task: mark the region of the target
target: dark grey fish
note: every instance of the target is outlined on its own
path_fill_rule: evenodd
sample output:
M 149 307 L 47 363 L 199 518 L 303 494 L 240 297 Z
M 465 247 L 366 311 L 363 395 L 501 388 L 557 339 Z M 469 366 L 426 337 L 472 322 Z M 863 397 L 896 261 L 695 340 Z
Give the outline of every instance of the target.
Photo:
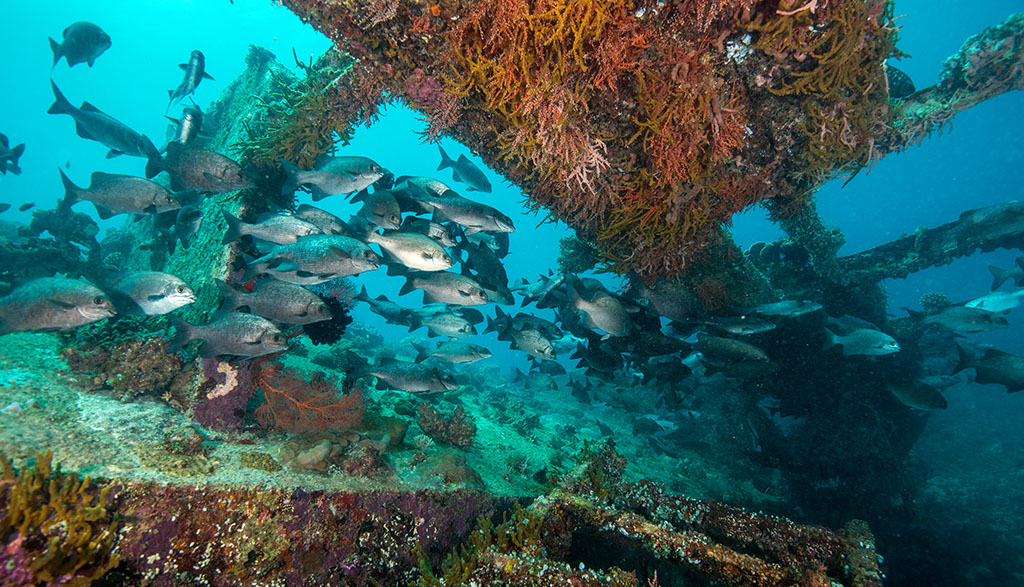
M 272 322 L 255 314 L 237 313 L 227 313 L 216 317 L 209 323 L 202 326 L 192 325 L 174 316 L 170 316 L 170 321 L 176 332 L 171 345 L 171 349 L 178 349 L 191 340 L 199 339 L 203 341 L 200 351 L 200 356 L 207 358 L 219 356 L 255 357 L 286 350 L 288 346 L 286 337 Z
M 997 239 L 1008 236 L 1017 235 L 1024 232 L 1024 203 L 1016 201 L 1011 201 L 979 209 L 965 211 L 960 215 L 957 230 L 961 230 L 969 234 L 977 233 L 989 239 Z
M 187 63 L 179 64 L 179 68 L 184 71 L 184 78 L 180 85 L 174 90 L 168 90 L 170 100 L 168 107 L 194 92 L 202 79 L 208 79 L 212 81 L 214 78 L 205 72 L 205 56 L 200 50 L 193 50 Z
M 704 313 L 704 308 L 695 294 L 681 282 L 677 280 L 660 280 L 652 287 L 647 287 L 642 281 L 637 279 L 634 283 L 634 291 L 636 296 L 647 300 L 647 308 L 656 314 L 667 319 L 682 322 L 690 321 Z
M 169 117 L 165 117 L 173 123 L 168 128 L 167 139 L 168 143 L 172 142 L 176 142 L 182 145 L 187 145 L 195 141 L 201 134 L 202 128 L 203 114 L 201 110 L 198 106 L 184 106 L 181 117 L 177 119 Z M 166 146 L 161 151 L 166 152 Z
M 921 410 L 929 410 L 946 409 L 948 405 L 945 399 L 940 392 L 933 387 L 918 381 L 912 381 L 907 383 L 889 384 L 888 388 L 898 400 L 909 407 Z
M 381 166 L 369 158 L 353 156 L 335 157 L 323 155 L 316 159 L 313 170 L 305 171 L 286 161 L 281 162 L 288 177 L 282 186 L 282 194 L 292 195 L 299 186 L 310 185 L 313 200 L 318 201 L 332 195 L 346 195 L 361 191 L 383 177 L 386 172 Z
M 1024 357 L 1015 355 L 996 349 L 987 349 L 981 357 L 971 356 L 962 346 L 958 345 L 959 361 L 953 373 L 967 369 L 974 368 L 976 371 L 975 382 L 987 384 L 999 384 L 1007 387 L 1007 392 L 1012 393 L 1024 390 Z
M 1003 269 L 996 266 L 989 266 L 989 269 L 993 276 L 992 290 L 998 289 L 1002 284 L 1011 279 L 1014 280 L 1014 284 L 1018 287 L 1024 287 L 1024 257 L 1017 257 L 1015 266 L 1008 269 Z
M 401 213 L 398 202 L 388 190 L 378 190 L 359 199 L 364 203 L 359 215 L 371 224 L 379 228 L 390 230 L 398 230 L 401 225 Z
M 624 366 L 624 361 L 621 354 L 611 349 L 599 340 L 593 339 L 587 347 L 581 343 L 577 345 L 576 352 L 571 355 L 570 359 L 577 359 L 588 375 L 597 374 L 611 374 Z
M 227 230 L 222 240 L 222 244 L 227 244 L 247 235 L 260 240 L 276 244 L 294 244 L 300 237 L 314 234 L 322 234 L 321 229 L 312 223 L 290 215 L 282 215 L 276 214 L 265 217 L 256 223 L 245 223 L 226 210 L 222 209 L 222 214 L 228 226 Z
M 407 216 L 402 223 L 401 228 L 402 232 L 416 232 L 428 236 L 446 247 L 453 247 L 457 244 L 455 236 L 450 228 L 440 223 L 426 219 L 413 216 Z
M 111 158 L 122 154 L 147 158 L 151 161 L 159 159 L 159 153 L 149 138 L 133 130 L 123 123 L 104 113 L 88 102 L 83 102 L 80 108 L 74 107 L 51 81 L 56 101 L 47 112 L 51 114 L 68 114 L 75 120 L 77 133 L 80 137 L 99 142 L 110 149 L 106 158 Z
M 504 265 L 495 253 L 489 248 L 481 244 L 463 243 L 462 247 L 469 257 L 463 263 L 464 270 L 469 270 L 469 274 L 484 286 L 497 289 L 508 289 L 508 277 Z
M 953 376 L 930 375 L 919 377 L 916 381 L 930 386 L 940 391 L 943 391 L 962 382 L 961 377 Z
M 53 55 L 53 65 L 54 67 L 63 56 L 70 67 L 85 62 L 91 68 L 97 57 L 107 50 L 111 45 L 111 37 L 98 26 L 90 22 L 80 21 L 69 25 L 63 32 L 63 41 L 59 43 L 52 38 L 48 38 Z
M 897 341 L 887 334 L 878 330 L 866 328 L 855 329 L 844 335 L 837 335 L 827 328 L 825 328 L 826 339 L 825 348 L 837 345 L 841 346 L 844 356 L 856 355 L 879 356 L 899 352 L 901 348 Z
M 477 191 L 490 193 L 492 189 L 491 185 L 483 172 L 463 154 L 460 155 L 457 161 L 451 159 L 440 145 L 438 145 L 441 158 L 441 163 L 436 170 L 440 171 L 451 167 L 454 180 L 466 185 L 468 189 Z
M 460 387 L 451 374 L 442 374 L 437 368 L 422 364 L 402 361 L 387 358 L 381 360 L 379 364 L 368 368 L 365 374 L 372 375 L 378 379 L 378 385 L 383 384 L 385 388 L 419 394 L 431 394 L 454 390 Z
M 168 143 L 165 157 L 151 158 L 146 167 L 146 176 L 152 178 L 161 171 L 166 171 L 170 177 L 171 188 L 176 191 L 188 189 L 211 194 L 230 192 L 255 187 L 254 181 L 234 160 L 213 151 L 184 146 L 176 142 Z
M 35 203 L 33 202 L 31 203 L 25 203 L 18 207 L 18 211 L 23 212 L 27 211 L 35 207 Z
M 406 276 L 406 282 L 400 291 L 400 296 L 409 293 L 415 289 L 424 290 L 424 303 L 444 303 L 462 306 L 478 305 L 487 303 L 488 299 L 486 294 L 478 283 L 469 277 L 445 271 L 435 272 L 412 272 Z
M 258 282 L 252 293 L 237 290 L 218 278 L 216 282 L 223 299 L 221 306 L 222 310 L 233 311 L 246 306 L 250 313 L 258 315 L 278 323 L 303 325 L 331 319 L 332 314 L 325 302 L 317 295 L 301 286 L 273 279 L 269 279 Z
M 922 326 L 935 325 L 948 330 L 956 330 L 968 333 L 984 332 L 1009 327 L 1009 322 L 1005 316 L 997 313 L 979 308 L 956 305 L 951 305 L 945 307 L 933 314 L 925 315 L 915 312 L 911 312 L 911 316 L 918 320 Z
M 13 175 L 20 175 L 21 170 L 18 164 L 19 159 L 25 151 L 25 144 L 19 144 L 12 148 L 9 145 L 8 137 L 0 132 L 0 173 L 6 174 L 9 170 Z
M 517 350 L 521 350 L 530 356 L 537 359 L 554 359 L 556 355 L 551 341 L 539 331 L 531 327 L 520 330 L 509 328 L 504 334 L 507 339 L 511 340 L 511 348 Z M 499 339 L 504 338 L 499 335 Z
M 311 223 L 319 227 L 323 233 L 328 234 L 340 235 L 355 238 L 355 234 L 347 224 L 335 215 L 314 206 L 307 204 L 301 204 L 294 215 L 299 218 Z
M 515 305 L 515 300 L 511 291 L 507 286 L 503 285 L 494 288 L 488 287 L 489 286 L 481 282 L 481 286 L 487 296 L 489 301 L 501 305 Z
M 334 279 L 377 269 L 380 265 L 380 257 L 374 253 L 363 243 L 355 239 L 339 235 L 309 235 L 298 239 L 294 244 L 274 245 L 267 254 L 251 262 L 247 274 L 247 278 L 262 273 L 268 273 L 281 280 L 296 284 L 307 285 L 322 283 Z
M 486 348 L 476 344 L 454 341 L 438 342 L 436 349 L 431 350 L 424 345 L 415 345 L 418 352 L 416 362 L 421 362 L 429 357 L 437 357 L 453 363 L 467 364 L 490 358 L 493 354 Z
M 8 295 L 0 299 L 0 334 L 22 331 L 36 331 L 41 332 L 67 330 L 113 316 L 116 312 L 109 297 L 93 285 L 83 281 L 57 277 L 35 279 L 18 287 Z
M 114 281 L 108 289 L 117 308 L 119 314 L 139 314 L 150 316 L 167 314 L 196 300 L 196 296 L 183 280 L 171 274 L 153 271 L 140 271 L 125 274 Z
M 890 99 L 899 100 L 908 97 L 916 91 L 915 85 L 909 75 L 894 66 L 886 62 L 885 67 L 888 88 Z
M 766 353 L 758 347 L 736 339 L 712 336 L 704 333 L 699 333 L 694 348 L 707 357 L 731 362 L 748 361 L 759 361 L 766 362 L 770 360 Z
M 172 240 L 179 241 L 184 248 L 188 248 L 192 239 L 198 232 L 202 225 L 204 217 L 201 211 L 196 206 L 182 206 L 176 215 L 174 224 L 170 230 L 170 236 Z
M 0 203 L 0 213 L 4 212 L 12 207 L 9 203 Z
M 391 301 L 384 295 L 377 296 L 376 298 L 370 298 L 364 285 L 361 290 L 356 299 L 364 302 L 368 304 L 372 312 L 382 317 L 389 323 L 403 325 L 407 326 L 411 324 L 409 317 L 410 311 Z
M 396 194 L 400 194 L 415 204 L 417 211 L 425 212 L 430 210 L 421 203 L 423 200 L 451 195 L 457 195 L 451 188 L 442 182 L 433 178 L 422 176 L 401 176 L 396 178 L 392 189 Z
M 566 375 L 567 371 L 563 365 L 554 360 L 548 359 L 536 361 L 535 360 L 532 366 L 542 373 L 554 376 L 561 375 Z
M 140 177 L 96 172 L 92 174 L 89 188 L 84 189 L 77 186 L 58 168 L 65 190 L 65 195 L 60 208 L 67 211 L 76 202 L 85 200 L 93 203 L 100 218 L 105 219 L 117 214 L 155 214 L 180 208 L 180 204 L 171 192 L 159 184 Z

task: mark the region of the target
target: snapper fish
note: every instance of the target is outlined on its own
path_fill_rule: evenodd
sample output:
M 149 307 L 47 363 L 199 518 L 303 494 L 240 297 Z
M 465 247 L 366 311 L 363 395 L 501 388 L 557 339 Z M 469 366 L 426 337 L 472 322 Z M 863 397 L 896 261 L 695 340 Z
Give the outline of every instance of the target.
M 976 308 L 996 313 L 1000 313 L 1021 306 L 1021 297 L 1024 296 L 1024 288 L 1009 292 L 1003 291 L 993 291 L 987 294 L 974 299 L 964 304 L 965 308 Z
M 229 313 L 214 318 L 210 323 L 200 326 L 190 324 L 174 316 L 170 316 L 170 321 L 176 332 L 171 344 L 171 350 L 177 350 L 192 340 L 201 340 L 200 356 L 207 358 L 222 356 L 232 356 L 250 358 L 282 351 L 288 348 L 286 336 L 272 322 L 255 314 Z
M 921 313 L 908 310 L 909 314 L 922 326 L 934 325 L 946 330 L 956 330 L 968 333 L 979 333 L 1009 327 L 1009 322 L 1005 316 L 979 307 L 969 307 L 958 305 L 948 305 L 935 313 L 926 315 Z M 1007 302 L 1004 298 L 1003 303 Z
M 0 132 L 0 173 L 5 174 L 9 171 L 15 175 L 20 175 L 21 170 L 17 163 L 24 152 L 25 148 L 24 144 L 15 145 L 12 149 L 9 145 L 8 137 Z
M 401 289 L 399 295 L 404 295 L 416 289 L 424 290 L 424 303 L 443 303 L 461 306 L 468 306 L 484 304 L 488 302 L 489 298 L 478 282 L 466 276 L 446 271 L 434 272 L 412 272 L 406 275 L 406 282 Z
M 109 288 L 114 302 L 121 314 L 140 314 L 151 316 L 167 314 L 196 300 L 196 295 L 183 280 L 171 274 L 153 271 L 140 271 L 126 274 L 114 281 Z
M 318 295 L 298 285 L 272 279 L 257 282 L 255 289 L 251 292 L 239 291 L 218 278 L 216 283 L 223 299 L 220 309 L 232 311 L 245 307 L 251 313 L 282 324 L 304 325 L 331 319 L 332 315 L 328 306 Z
M 5 297 L 0 298 L 0 334 L 22 331 L 46 332 L 67 330 L 98 321 L 117 314 L 114 305 L 107 295 L 95 286 L 83 281 L 59 277 L 47 277 L 33 280 L 18 287 Z
M 312 170 L 304 171 L 286 161 L 281 162 L 288 177 L 282 187 L 282 195 L 292 195 L 299 186 L 309 185 L 314 202 L 335 195 L 346 195 L 358 192 L 369 187 L 385 175 L 386 170 L 374 161 L 365 157 L 351 156 L 335 157 L 327 155 L 322 155 L 316 159 Z
M 276 244 L 293 244 L 301 237 L 316 234 L 322 234 L 321 229 L 312 223 L 290 215 L 284 215 L 274 214 L 263 217 L 256 223 L 245 223 L 226 210 L 222 210 L 222 214 L 227 224 L 228 228 L 222 240 L 222 244 L 227 244 L 247 235 L 256 239 Z
M 162 171 L 166 171 L 170 177 L 171 188 L 176 191 L 187 189 L 210 194 L 230 192 L 254 187 L 255 183 L 237 162 L 221 154 L 208 150 L 185 146 L 177 142 L 172 142 L 167 145 L 166 155 L 162 158 L 158 156 L 150 159 L 146 166 L 146 176 L 152 178 Z
M 72 24 L 63 30 L 63 42 L 49 38 L 50 47 L 53 53 L 53 67 L 57 64 L 62 57 L 66 60 L 68 67 L 72 67 L 79 63 L 87 63 L 90 69 L 97 58 L 111 46 L 111 37 L 98 26 L 90 22 L 80 21 Z
M 74 184 L 62 170 L 58 169 L 65 189 L 65 195 L 59 209 L 67 210 L 78 201 L 88 201 L 93 203 L 100 218 L 107 219 L 118 214 L 133 214 L 137 215 L 156 214 L 171 210 L 179 209 L 181 205 L 172 193 L 162 186 L 144 178 L 125 175 L 96 172 L 92 174 L 90 186 L 84 189 Z
M 379 268 L 381 259 L 363 243 L 355 239 L 339 235 L 314 234 L 299 238 L 294 244 L 274 245 L 267 254 L 251 262 L 248 268 L 246 278 L 267 272 L 280 280 L 302 285 L 313 285 Z
M 55 97 L 55 102 L 48 110 L 48 114 L 66 114 L 72 117 L 76 125 L 76 132 L 80 137 L 101 143 L 110 149 L 106 158 L 112 158 L 123 154 L 127 155 L 147 158 L 151 161 L 159 159 L 159 153 L 148 137 L 137 132 L 118 120 L 104 113 L 88 102 L 83 102 L 80 108 L 74 107 L 51 80 L 51 84 Z
M 438 342 L 436 349 L 431 350 L 424 345 L 415 345 L 417 352 L 416 362 L 421 362 L 429 357 L 436 357 L 456 364 L 469 364 L 490 358 L 493 354 L 486 348 L 475 344 L 456 341 Z
M 460 154 L 458 160 L 451 159 L 440 145 L 438 145 L 441 158 L 441 162 L 436 171 L 441 171 L 448 168 L 452 168 L 453 179 L 466 185 L 468 190 L 490 193 L 492 189 L 491 185 L 484 173 L 463 154 Z
M 184 106 L 181 117 L 177 119 L 165 116 L 172 124 L 168 127 L 167 138 L 168 143 L 172 142 L 176 142 L 182 145 L 187 145 L 193 142 L 201 136 L 203 116 L 201 109 L 197 106 Z M 166 152 L 166 145 L 160 152 Z
M 179 68 L 184 71 L 184 78 L 180 85 L 174 90 L 168 90 L 170 101 L 167 108 L 190 94 L 194 93 L 197 87 L 203 79 L 208 79 L 214 82 L 214 78 L 205 72 L 205 56 L 200 50 L 193 50 L 187 63 L 179 64 Z
M 843 356 L 857 355 L 878 356 L 899 352 L 901 348 L 897 341 L 887 334 L 878 330 L 863 328 L 854 330 L 844 335 L 837 335 L 825 327 L 826 339 L 825 348 L 838 345 L 842 347 Z

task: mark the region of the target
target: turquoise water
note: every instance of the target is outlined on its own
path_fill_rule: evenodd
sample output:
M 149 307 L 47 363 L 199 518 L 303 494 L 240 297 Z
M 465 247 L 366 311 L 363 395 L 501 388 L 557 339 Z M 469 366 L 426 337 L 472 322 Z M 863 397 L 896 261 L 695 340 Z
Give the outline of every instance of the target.
M 205 52 L 207 71 L 216 79 L 203 81 L 192 98 L 205 110 L 244 69 L 244 58 L 250 44 L 271 49 L 281 63 L 294 70 L 292 49 L 302 61 L 322 54 L 330 42 L 283 7 L 257 0 L 192 2 L 91 2 L 20 3 L 4 8 L 0 42 L 5 59 L 0 62 L 0 132 L 26 146 L 21 175 L 0 175 L 0 201 L 13 207 L 0 215 L 0 223 L 28 223 L 34 210 L 18 211 L 20 205 L 34 202 L 36 210 L 54 208 L 64 194 L 57 168 L 83 186 L 94 171 L 140 175 L 144 160 L 127 157 L 105 159 L 106 148 L 75 136 L 70 118 L 45 114 L 54 99 L 48 81 L 52 78 L 73 104 L 88 101 L 163 145 L 168 91 L 182 80 L 178 66 L 194 48 Z M 912 417 L 912 425 L 923 427 L 905 463 L 909 488 L 895 518 L 870 519 L 892 584 L 1005 584 L 1020 579 L 1020 537 L 1021 460 L 1020 449 L 1024 427 L 1024 394 L 1006 394 L 1000 385 L 961 382 L 947 392 L 948 409 Z M 1012 91 L 957 115 L 950 130 L 900 154 L 891 155 L 846 186 L 836 180 L 817 192 L 818 208 L 825 221 L 841 229 L 846 239 L 841 255 L 857 252 L 889 241 L 905 233 L 951 221 L 965 210 L 1024 198 L 1023 94 Z M 992 1 L 965 10 L 963 3 L 902 1 L 895 4 L 902 28 L 899 48 L 911 55 L 897 64 L 922 88 L 937 81 L 942 60 L 957 51 L 964 39 L 1022 9 L 1020 1 Z M 399 175 L 427 175 L 449 181 L 449 172 L 437 172 L 437 146 L 418 141 L 424 124 L 419 115 L 397 103 L 388 106 L 373 127 L 363 127 L 335 154 L 368 156 Z M 513 218 L 516 225 L 504 263 L 511 281 L 533 279 L 556 266 L 559 239 L 572 233 L 564 224 L 538 225 L 543 217 L 524 213 L 522 190 L 487 169 L 493 193 L 459 192 L 493 206 Z M 1020 252 L 1003 250 L 967 258 L 885 284 L 891 316 L 905 316 L 904 308 L 919 309 L 921 296 L 938 291 L 959 302 L 987 293 L 992 279 L 987 266 L 1012 267 Z M 58 38 L 65 25 L 80 19 L 99 23 L 114 41 L 93 67 L 53 64 L 46 37 Z M 595 429 L 603 417 L 628 435 L 633 417 L 658 404 L 634 398 L 627 384 L 587 408 L 587 423 Z M 491 349 L 492 385 L 531 364 L 492 333 L 464 339 Z M 735 217 L 731 233 L 742 247 L 782 235 L 757 208 Z M 1020 308 L 1008 313 L 1009 328 L 968 336 L 970 342 L 1024 355 Z M 727 500 L 734 483 L 753 483 L 739 465 L 727 478 L 695 480 L 680 473 L 677 487 L 707 492 L 703 496 Z M 353 283 L 412 307 L 419 305 L 420 294 L 397 297 L 403 279 L 378 272 L 354 277 Z M 737 497 L 738 505 L 768 508 L 806 523 L 838 524 L 805 504 L 776 499 L 754 504 Z M 351 311 L 355 322 L 378 331 L 386 344 L 396 344 L 409 334 L 407 328 L 388 325 L 361 303 Z M 722 437 L 745 434 L 742 422 L 729 421 L 729 401 L 709 401 L 702 407 L 676 406 L 704 411 Z M 673 458 L 681 453 L 636 460 L 635 476 L 656 472 L 662 478 L 672 478 Z M 577 409 L 540 396 L 535 404 L 523 403 L 561 413 L 539 415 L 566 426 Z M 707 434 L 693 451 L 718 465 L 730 459 Z M 337 197 L 322 202 L 324 208 L 344 218 L 358 207 Z M 481 169 L 486 167 L 469 149 L 447 138 L 440 143 L 453 158 L 466 153 Z M 1 383 L 6 387 L 26 380 L 26 370 L 4 370 Z M 500 459 L 497 445 L 483 445 L 476 462 Z M 118 217 L 98 223 L 106 232 L 124 221 Z M 602 282 L 614 289 L 621 281 L 602 274 Z M 80 204 L 75 209 L 96 218 L 91 206 Z M 552 309 L 532 313 L 554 321 Z M 576 365 L 564 355 L 559 360 L 570 369 Z M 858 514 L 844 509 L 836 516 L 848 518 Z M 506 464 L 494 462 L 498 477 Z M 877 363 L 866 361 L 862 369 L 872 370 Z

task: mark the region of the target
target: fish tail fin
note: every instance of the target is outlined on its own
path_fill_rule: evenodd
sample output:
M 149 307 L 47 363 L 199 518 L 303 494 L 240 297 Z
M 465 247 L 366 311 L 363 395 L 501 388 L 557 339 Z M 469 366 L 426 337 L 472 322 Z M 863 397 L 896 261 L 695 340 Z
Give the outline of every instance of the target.
M 990 264 L 989 269 L 993 276 L 992 291 L 997 289 L 1011 277 L 1011 270 L 1004 269 Z
M 370 364 L 368 360 L 364 358 L 351 349 L 346 351 L 346 355 L 347 370 L 345 378 L 345 383 L 351 383 L 367 374 L 370 369 Z
M 53 64 L 52 68 L 54 68 L 62 55 L 61 48 L 61 44 L 52 38 L 49 38 L 50 47 L 53 53 Z
M 824 345 L 822 349 L 828 349 L 840 343 L 837 335 L 831 330 L 827 327 L 824 327 L 825 336 L 826 336 Z
M 355 299 L 364 302 L 368 302 L 370 298 L 369 297 L 368 292 L 365 286 L 366 285 L 362 285 L 361 289 Z
M 51 79 L 51 84 L 55 99 L 55 103 L 46 111 L 50 114 L 73 114 L 76 109 L 67 99 Z
M 233 310 L 244 304 L 240 303 L 241 293 L 221 279 L 214 279 L 218 289 L 223 299 L 220 308 L 222 310 Z
M 70 179 L 60 168 L 58 168 L 65 191 L 64 197 L 58 206 L 58 210 L 62 212 L 68 211 L 73 204 L 78 200 L 78 195 L 81 190 Z
M 5 162 L 6 171 L 9 171 L 15 175 L 20 175 L 22 171 L 18 164 L 19 157 L 24 153 L 25 148 L 25 144 L 19 144 L 10 151 L 11 154 L 9 160 Z
M 175 328 L 175 334 L 169 346 L 169 350 L 174 351 L 180 350 L 186 344 L 194 338 L 192 329 L 192 325 L 186 322 L 182 319 L 173 315 L 168 315 L 169 324 Z
M 221 211 L 224 219 L 227 224 L 227 230 L 222 240 L 222 245 L 233 242 L 242 236 L 242 221 L 223 208 Z
M 961 344 L 956 344 L 958 356 L 958 362 L 952 373 L 955 374 L 963 370 L 973 367 L 974 359 Z
M 429 349 L 426 344 L 422 343 L 413 343 L 414 348 L 417 350 L 417 355 L 414 362 L 419 363 L 425 360 L 429 357 Z
M 159 174 L 164 168 L 164 160 L 158 153 L 154 156 L 150 156 L 147 161 L 145 168 L 145 174 L 147 178 L 152 178 Z M 166 146 L 166 151 L 170 152 L 172 145 L 177 145 L 180 143 L 172 142 Z
M 436 171 L 440 171 L 444 169 L 453 167 L 455 165 L 455 161 L 449 157 L 443 148 L 439 144 L 438 147 L 441 158 L 441 161 Z
M 282 158 L 281 163 L 283 168 L 287 176 L 282 186 L 282 195 L 293 195 L 300 185 L 299 176 L 302 170 Z
M 416 288 L 413 283 L 415 279 L 410 275 L 406 275 L 406 281 L 400 290 L 399 295 L 404 295 L 413 292 Z

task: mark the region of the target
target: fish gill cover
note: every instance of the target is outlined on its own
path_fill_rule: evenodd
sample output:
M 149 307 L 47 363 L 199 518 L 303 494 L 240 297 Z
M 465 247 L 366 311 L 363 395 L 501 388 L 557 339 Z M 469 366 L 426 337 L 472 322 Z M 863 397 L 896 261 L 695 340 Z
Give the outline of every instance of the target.
M 914 465 L 928 424 L 964 407 L 962 371 L 1010 393 L 1024 388 L 1024 358 L 978 344 L 1010 327 L 1018 292 L 921 297 L 924 312 L 891 318 L 882 283 L 983 251 L 1022 248 L 1022 205 L 1006 198 L 860 253 L 838 256 L 844 235 L 819 218 L 812 192 L 944 128 L 956 112 L 1022 85 L 1021 15 L 983 30 L 945 62 L 939 83 L 919 91 L 886 60 L 898 55 L 892 3 L 880 0 L 677 2 L 572 1 L 284 2 L 327 34 L 338 47 L 288 67 L 241 35 L 195 35 L 169 66 L 175 78 L 145 101 L 141 74 L 129 108 L 99 93 L 105 64 L 146 44 L 133 32 L 78 20 L 63 34 L 67 64 L 24 74 L 24 85 L 52 106 L 55 137 L 4 134 L 5 186 L 37 176 L 31 160 L 65 143 L 108 157 L 100 161 L 76 150 L 49 179 L 65 196 L 53 210 L 26 200 L 17 210 L 32 223 L 4 229 L 0 320 L 3 367 L 0 443 L 22 471 L 17 476 L 5 457 L 3 579 L 27 584 L 44 579 L 67 538 L 92 558 L 64 558 L 64 580 L 235 584 L 257 576 L 293 584 L 752 584 L 879 584 L 883 577 L 867 517 L 898 582 L 970 577 L 959 561 L 984 554 L 999 578 L 1012 575 L 1016 556 L 999 557 L 983 531 L 1000 510 L 975 511 L 971 531 L 956 530 L 965 552 L 923 565 L 919 553 L 951 536 L 950 524 L 920 522 L 916 503 L 949 507 Z M 92 542 L 83 524 L 51 524 L 22 505 L 49 471 L 49 452 L 33 470 L 25 459 L 49 446 L 65 463 L 103 478 L 103 492 L 59 473 L 102 533 Z M 722 228 L 734 215 L 760 201 L 788 236 L 741 249 Z M 546 243 L 509 201 L 505 179 L 526 190 L 527 207 L 568 223 L 577 235 Z M 131 126 L 182 103 L 162 148 Z M 388 125 L 403 112 L 396 100 L 423 113 L 422 138 L 443 144 L 406 147 L 411 124 Z M 721 501 L 846 529 L 838 533 L 724 505 Z M 629 278 L 622 290 L 590 271 L 599 263 Z M 262 10 L 220 7 L 236 26 Z M 106 525 L 107 509 L 125 520 L 115 542 Z M 993 268 L 995 291 L 1021 270 Z M 240 44 L 233 63 L 216 47 L 221 40 Z

